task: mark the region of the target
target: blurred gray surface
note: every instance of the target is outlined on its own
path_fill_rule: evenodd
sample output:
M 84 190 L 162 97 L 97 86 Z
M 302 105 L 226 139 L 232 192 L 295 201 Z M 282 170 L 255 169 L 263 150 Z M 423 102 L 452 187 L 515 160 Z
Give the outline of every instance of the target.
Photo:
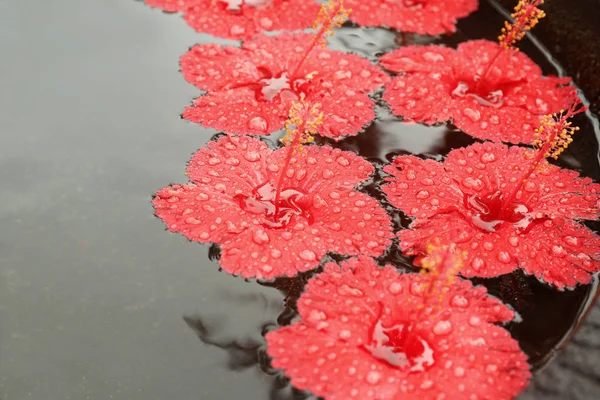
M 227 399 L 268 400 L 272 379 L 255 368 L 232 370 L 228 365 L 228 354 L 219 348 L 203 345 L 186 325 L 181 316 L 202 314 L 223 340 L 239 338 L 261 341 L 259 325 L 274 321 L 281 310 L 281 295 L 275 290 L 219 273 L 217 264 L 207 259 L 207 248 L 163 231 L 163 223 L 153 217 L 149 195 L 170 182 L 185 182 L 184 166 L 191 153 L 206 142 L 212 133 L 174 117 L 199 93 L 178 73 L 178 58 L 192 43 L 212 40 L 189 29 L 178 16 L 166 16 L 133 0 L 98 0 L 18 1 L 0 0 L 0 183 L 0 398 L 4 400 L 114 399 L 217 400 Z M 595 399 L 600 392 L 599 342 L 600 312 L 596 307 L 592 322 L 583 327 L 576 339 L 538 378 L 524 399 Z M 235 304 L 240 313 L 224 315 Z

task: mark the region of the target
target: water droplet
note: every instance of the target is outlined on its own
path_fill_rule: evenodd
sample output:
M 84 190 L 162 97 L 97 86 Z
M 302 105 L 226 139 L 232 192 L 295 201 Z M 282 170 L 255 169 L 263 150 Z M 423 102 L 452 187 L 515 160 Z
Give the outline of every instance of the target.
M 281 257 L 282 253 L 281 251 L 277 249 L 273 249 L 271 252 L 271 256 L 275 259 L 277 259 Z
M 494 249 L 494 244 L 491 242 L 487 241 L 483 243 L 483 245 L 484 249 L 490 251 Z
M 579 240 L 577 237 L 571 236 L 565 236 L 563 240 L 564 240 L 564 242 L 571 246 L 579 246 Z
M 474 327 L 476 327 L 480 325 L 481 323 L 481 319 L 477 316 L 472 316 L 469 321 L 469 324 Z
M 437 335 L 445 335 L 451 332 L 452 328 L 452 324 L 448 321 L 440 321 L 436 323 L 436 324 L 433 328 L 433 332 Z
M 248 128 L 256 131 L 263 132 L 263 133 L 267 131 L 267 122 L 264 118 L 257 116 L 248 121 Z
M 423 381 L 421 385 L 420 384 L 421 389 L 426 390 L 431 388 L 432 386 L 433 388 L 433 381 L 429 380 L 424 380 L 426 381 Z
M 507 252 L 502 251 L 497 254 L 497 259 L 501 262 L 507 264 L 511 262 L 511 257 L 509 253 Z
M 200 239 L 205 240 L 209 239 L 209 235 L 210 236 L 208 232 L 203 232 L 199 235 Z
M 432 63 L 445 61 L 445 59 L 441 54 L 432 52 L 426 52 L 423 54 L 423 58 L 427 61 Z
M 494 161 L 495 161 L 495 154 L 491 153 L 485 153 L 480 156 L 480 158 L 481 162 L 486 163 L 490 163 Z
M 236 36 L 243 35 L 245 32 L 245 28 L 242 27 L 238 25 L 232 25 L 230 29 L 230 33 L 232 36 Z
M 322 175 L 324 179 L 331 179 L 334 175 L 333 171 L 329 170 L 325 170 Z
M 424 190 L 420 190 L 416 195 L 417 198 L 420 199 L 425 199 L 429 197 L 430 197 L 430 193 L 428 191 Z
M 388 287 L 389 292 L 395 295 L 399 294 L 402 292 L 403 288 L 400 282 L 392 282 Z
M 271 29 L 273 25 L 273 21 L 270 18 L 266 17 L 262 17 L 259 22 L 260 26 L 266 30 L 267 30 Z
M 212 166 L 219 164 L 222 161 L 219 158 L 213 157 L 208 160 L 208 164 Z
M 381 377 L 381 375 L 379 372 L 375 371 L 371 371 L 367 374 L 366 378 L 367 382 L 374 385 L 375 384 L 376 384 L 380 381 Z
M 466 297 L 459 295 L 457 295 L 452 298 L 451 303 L 452 306 L 461 308 L 465 308 L 469 306 L 469 301 Z
M 465 115 L 466 116 L 474 122 L 476 122 L 480 120 L 481 116 L 480 112 L 477 110 L 475 110 L 470 108 L 466 108 L 462 111 Z
M 253 162 L 260 160 L 261 156 L 259 152 L 254 151 L 250 151 L 244 154 L 244 158 L 248 161 Z
M 253 232 L 253 241 L 257 244 L 262 245 L 267 243 L 271 240 L 270 239 L 268 235 L 264 230 L 260 229 Z
M 186 223 L 194 225 L 197 225 L 201 223 L 201 221 L 193 217 L 188 217 L 185 221 Z
M 370 71 L 365 69 L 360 72 L 360 76 L 364 78 L 367 78 L 371 76 L 371 72 Z
M 299 255 L 300 258 L 306 261 L 315 261 L 316 259 L 316 254 L 312 251 L 307 249 L 300 252 Z
M 341 157 L 338 157 L 336 161 L 337 161 L 338 164 L 344 166 L 348 166 L 350 163 L 348 159 L 344 157 L 340 156 Z
M 347 339 L 351 337 L 352 335 L 350 331 L 348 330 L 341 330 L 339 334 L 339 337 L 343 339 Z
M 454 370 L 454 373 L 456 377 L 461 377 L 465 375 L 465 371 L 464 368 L 460 367 L 456 367 Z
M 422 184 L 427 186 L 431 186 L 434 185 L 434 181 L 430 178 L 423 178 L 421 181 Z
M 516 236 L 511 236 L 508 240 L 511 245 L 515 247 L 517 247 L 519 243 L 519 238 Z
M 484 267 L 485 263 L 483 259 L 479 258 L 476 258 L 472 260 L 471 265 L 474 270 L 477 271 L 481 270 Z

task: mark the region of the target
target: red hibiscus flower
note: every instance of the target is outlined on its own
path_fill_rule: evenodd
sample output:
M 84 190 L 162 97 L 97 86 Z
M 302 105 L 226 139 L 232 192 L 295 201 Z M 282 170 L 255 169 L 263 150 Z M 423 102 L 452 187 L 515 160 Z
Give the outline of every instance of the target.
M 427 274 L 400 274 L 391 266 L 380 269 L 372 259 L 363 257 L 338 264 L 327 263 L 324 272 L 311 279 L 298 302 L 300 321 L 267 334 L 266 339 L 273 367 L 283 369 L 295 387 L 301 390 L 307 390 L 328 400 L 369 399 L 387 400 L 434 399 L 513 399 L 528 383 L 530 375 L 526 357 L 508 331 L 494 324 L 513 320 L 514 314 L 497 299 L 488 296 L 485 287 L 473 287 L 469 281 L 457 280 L 438 288 L 442 291 L 432 296 Z M 431 305 L 431 297 L 437 301 L 437 305 Z
M 313 23 L 319 11 L 320 5 L 312 0 L 144 0 L 149 5 L 170 12 L 183 12 L 185 21 L 197 31 L 210 34 L 217 37 L 239 40 L 248 39 L 263 31 L 302 30 L 312 27 Z
M 259 140 L 249 137 L 232 137 L 224 136 L 194 154 L 187 168 L 187 174 L 192 183 L 184 185 L 173 185 L 159 190 L 153 200 L 157 216 L 164 220 L 169 230 L 180 233 L 192 241 L 219 243 L 222 251 L 220 262 L 223 269 L 235 275 L 270 279 L 277 276 L 293 276 L 300 272 L 315 268 L 324 254 L 329 251 L 353 255 L 363 254 L 375 256 L 382 254 L 391 241 L 391 219 L 376 200 L 352 189 L 374 172 L 372 165 L 356 154 L 329 147 L 308 146 L 304 148 L 302 157 L 293 157 L 284 172 L 286 178 L 280 186 L 279 179 L 288 147 L 273 151 Z M 275 187 L 281 187 L 280 192 L 275 193 Z
M 409 32 L 424 35 L 436 35 L 455 32 L 457 20 L 468 15 L 477 10 L 479 0 L 383 0 L 367 2 L 359 0 L 346 0 L 346 5 L 352 9 L 350 20 L 364 26 L 385 26 L 405 32 Z
M 600 185 L 587 178 L 581 178 L 578 173 L 551 165 L 544 159 L 533 173 L 531 151 L 524 148 L 506 146 L 487 142 L 452 151 L 443 163 L 410 156 L 398 157 L 384 169 L 391 177 L 383 188 L 392 204 L 416 219 L 409 229 L 398 232 L 401 248 L 409 255 L 420 255 L 426 244 L 434 238 L 440 239 L 442 243 L 456 243 L 459 248 L 467 252 L 467 260 L 461 271 L 462 276 L 492 277 L 508 273 L 518 268 L 560 288 L 591 282 L 590 274 L 600 270 L 600 238 L 589 229 L 573 220 L 598 218 Z M 528 171 L 532 172 L 525 181 Z
M 383 97 L 389 104 L 393 112 L 409 120 L 430 124 L 449 121 L 468 134 L 481 139 L 500 140 L 513 143 L 531 143 L 535 133 L 534 128 L 538 126 L 542 115 L 553 113 L 567 107 L 572 100 L 570 95 L 573 90 L 569 78 L 544 77 L 539 67 L 523 53 L 502 48 L 498 43 L 482 40 L 461 43 L 456 50 L 441 46 L 410 46 L 401 48 L 383 56 L 380 61 L 383 66 L 393 72 L 402 72 L 387 87 Z
M 231 133 L 265 135 L 283 128 L 293 101 L 304 98 L 308 103 L 320 103 L 325 117 L 317 133 L 337 139 L 345 135 L 355 135 L 374 118 L 374 104 L 367 94 L 385 83 L 389 78 L 382 70 L 361 57 L 324 48 L 315 49 L 307 56 L 307 47 L 314 40 L 311 34 L 286 34 L 273 37 L 261 36 L 243 44 L 241 48 L 211 44 L 195 46 L 181 58 L 181 67 L 187 81 L 208 92 L 195 100 L 194 105 L 185 109 L 182 117 L 205 126 Z

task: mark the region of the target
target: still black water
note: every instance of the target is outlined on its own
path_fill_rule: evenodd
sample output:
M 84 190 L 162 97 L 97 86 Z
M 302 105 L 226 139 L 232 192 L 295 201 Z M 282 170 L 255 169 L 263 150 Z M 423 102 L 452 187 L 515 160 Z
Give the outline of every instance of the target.
M 165 15 L 134 0 L 62 0 L 47 2 L 0 2 L 0 69 L 0 180 L 2 187 L 0 221 L 0 399 L 125 399 L 242 399 L 251 400 L 305 398 L 290 391 L 285 382 L 264 372 L 262 332 L 293 318 L 294 301 L 309 275 L 267 283 L 248 282 L 219 271 L 217 262 L 209 260 L 209 247 L 191 243 L 181 236 L 165 232 L 162 222 L 154 217 L 149 196 L 168 183 L 185 182 L 184 167 L 192 152 L 205 144 L 215 132 L 180 120 L 178 114 L 199 92 L 178 73 L 178 59 L 193 43 L 231 43 L 193 32 L 177 15 Z M 524 322 L 508 327 L 538 366 L 567 336 L 588 303 L 596 284 L 560 294 L 518 273 L 487 282 L 492 292 L 519 310 Z M 448 126 L 430 127 L 402 124 L 381 106 L 378 119 L 365 133 L 337 144 L 342 148 L 358 152 L 379 166 L 395 155 L 409 153 L 438 156 L 473 142 L 470 137 Z M 470 38 L 494 39 L 504 19 L 483 0 L 481 10 L 461 22 L 457 34 L 443 40 L 395 35 L 384 30 L 343 27 L 331 40 L 332 47 L 373 58 L 403 43 L 445 43 L 453 45 Z M 600 181 L 593 119 L 579 118 L 576 141 L 561 158 L 562 164 Z M 519 46 L 549 73 L 560 73 L 560 68 L 529 40 Z M 392 250 L 384 260 L 408 268 L 411 261 Z M 378 197 L 373 184 L 363 189 Z M 395 214 L 398 225 L 407 222 L 399 213 Z M 266 140 L 275 145 L 278 134 Z

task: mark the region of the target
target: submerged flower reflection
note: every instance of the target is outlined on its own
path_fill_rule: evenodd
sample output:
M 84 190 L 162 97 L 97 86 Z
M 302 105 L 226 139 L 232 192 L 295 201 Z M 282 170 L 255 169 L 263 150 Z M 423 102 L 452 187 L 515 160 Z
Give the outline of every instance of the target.
M 248 39 L 263 31 L 300 30 L 310 28 L 319 11 L 320 6 L 315 0 L 145 0 L 146 4 L 170 12 L 183 12 L 185 21 L 197 31 L 228 39 Z
M 498 140 L 514 143 L 529 143 L 533 140 L 534 130 L 543 115 L 556 112 L 568 106 L 572 100 L 573 87 L 569 85 L 571 78 L 544 77 L 540 68 L 524 53 L 506 50 L 497 43 L 483 40 L 462 42 L 456 50 L 441 46 L 407 46 L 383 56 L 380 61 L 383 66 L 391 71 L 401 73 L 387 87 L 383 97 L 389 104 L 394 114 L 402 116 L 406 119 L 431 124 L 452 121 L 455 126 L 472 136 L 483 139 Z
M 194 105 L 185 109 L 183 117 L 191 121 L 229 133 L 262 135 L 269 134 L 284 127 L 292 102 L 304 99 L 310 103 L 320 103 L 324 118 L 318 134 L 338 139 L 346 135 L 355 135 L 374 118 L 374 104 L 367 94 L 379 87 L 389 79 L 381 69 L 359 56 L 334 51 L 327 48 L 311 48 L 316 45 L 311 34 L 284 34 L 274 37 L 260 36 L 243 44 L 241 48 L 208 44 L 195 46 L 181 58 L 181 66 L 185 79 L 208 93 L 196 99 Z
M 452 151 L 443 163 L 410 156 L 398 157 L 384 169 L 391 177 L 383 188 L 392 204 L 416 219 L 410 229 L 398 231 L 401 247 L 406 254 L 421 255 L 425 246 L 432 238 L 438 238 L 444 243 L 454 243 L 469 254 L 460 274 L 467 276 L 492 277 L 508 273 L 518 268 L 560 288 L 590 282 L 592 274 L 600 269 L 600 238 L 589 229 L 573 220 L 586 219 L 597 219 L 599 215 L 598 199 L 600 187 L 589 178 L 581 178 L 577 172 L 563 169 L 550 164 L 544 158 L 535 170 L 531 171 L 532 155 L 526 148 L 504 146 L 487 142 Z M 532 172 L 524 182 L 522 177 Z
M 259 140 L 249 137 L 232 137 L 224 136 L 194 154 L 187 168 L 187 174 L 193 183 L 166 187 L 157 192 L 153 201 L 157 216 L 164 220 L 169 230 L 180 233 L 192 241 L 219 243 L 223 254 L 219 262 L 224 270 L 235 275 L 269 279 L 279 276 L 293 276 L 316 267 L 325 253 L 381 255 L 391 241 L 391 219 L 376 200 L 352 189 L 373 173 L 373 167 L 364 159 L 355 154 L 328 147 L 307 146 L 300 156 L 293 156 L 284 172 L 286 177 L 280 190 L 278 200 L 276 190 L 288 148 L 273 151 Z
M 350 20 L 364 26 L 386 26 L 400 31 L 428 35 L 436 35 L 456 31 L 457 19 L 465 17 L 475 11 L 478 7 L 478 0 L 383 0 L 367 2 L 360 0 L 346 0 L 346 4 L 353 10 Z
M 507 399 L 515 397 L 527 384 L 530 375 L 526 358 L 509 332 L 493 323 L 510 321 L 515 315 L 497 299 L 488 296 L 485 287 L 473 287 L 470 282 L 458 280 L 450 282 L 444 279 L 433 282 L 429 275 L 400 274 L 391 266 L 380 269 L 371 258 L 363 257 L 345 262 L 340 266 L 328 262 L 323 273 L 310 280 L 298 304 L 301 319 L 297 322 L 267 334 L 268 353 L 275 368 L 283 369 L 296 388 L 309 391 L 328 400 L 367 399 L 465 399 L 480 398 Z M 432 296 L 431 286 L 440 290 Z

